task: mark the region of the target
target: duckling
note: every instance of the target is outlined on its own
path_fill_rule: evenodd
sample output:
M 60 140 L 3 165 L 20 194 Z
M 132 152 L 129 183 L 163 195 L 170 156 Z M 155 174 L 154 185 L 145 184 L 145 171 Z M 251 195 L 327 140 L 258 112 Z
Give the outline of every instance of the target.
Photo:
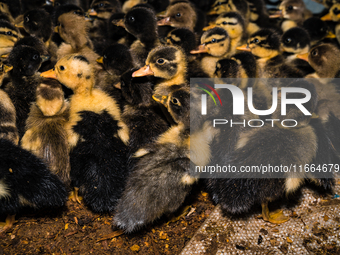
M 37 72 L 42 64 L 42 59 L 38 51 L 32 47 L 23 45 L 20 45 L 13 48 L 7 60 L 9 64 L 13 66 L 13 68 L 9 73 L 10 82 L 4 84 L 4 89 L 8 94 L 12 101 L 15 107 L 17 116 L 16 125 L 18 129 L 20 138 L 24 135 L 25 131 L 25 123 L 28 116 L 30 104 L 34 102 L 36 98 L 35 93 L 36 89 L 40 82 L 40 78 Z
M 117 25 L 125 27 L 126 31 L 135 36 L 138 40 L 133 43 L 130 48 L 132 56 L 137 66 L 141 66 L 144 64 L 149 52 L 154 48 L 160 44 L 158 37 L 156 17 L 153 11 L 148 8 L 142 7 L 136 7 L 131 10 L 125 15 L 124 22 L 120 21 Z
M 16 28 L 9 22 L 5 20 L 0 20 L 0 54 L 2 55 L 10 53 L 14 45 L 17 41 L 19 37 L 19 34 Z
M 168 33 L 167 37 L 165 38 L 167 46 L 168 45 L 172 45 L 180 47 L 184 52 L 186 56 L 188 64 L 187 71 L 188 72 L 187 76 L 192 78 L 201 77 L 205 78 L 210 77 L 205 73 L 201 67 L 200 63 L 190 52 L 196 48 L 196 37 L 194 33 L 190 30 L 186 28 L 177 28 Z
M 330 30 L 328 26 L 325 22 L 320 19 L 316 17 L 312 17 L 308 19 L 306 19 L 303 23 L 303 28 L 308 32 L 312 46 L 316 44 L 326 38 L 334 38 L 336 37 Z
M 61 58 L 57 63 L 54 69 L 40 74 L 44 77 L 57 79 L 64 85 L 72 89 L 74 92 L 70 99 L 70 115 L 69 120 L 65 125 L 68 135 L 68 142 L 71 149 L 70 159 L 71 165 L 71 174 L 72 184 L 75 188 L 73 198 L 79 202 L 78 189 L 84 196 L 84 201 L 94 212 L 105 212 L 112 211 L 119 196 L 124 186 L 124 180 L 127 173 L 125 167 L 127 160 L 127 152 L 126 145 L 129 139 L 129 131 L 126 125 L 121 119 L 120 109 L 115 100 L 99 89 L 93 88 L 94 84 L 94 72 L 90 63 L 84 56 L 73 54 Z
M 159 46 L 151 51 L 148 56 L 147 60 L 145 62 L 145 66 L 134 72 L 133 71 L 132 77 L 153 76 L 161 79 L 157 83 L 155 87 L 155 93 L 160 94 L 160 93 L 165 94 L 169 86 L 186 83 L 188 83 L 190 77 L 187 77 L 187 63 L 185 55 L 181 49 L 177 47 L 173 46 Z
M 328 43 L 324 43 L 314 47 L 307 53 L 299 55 L 297 56 L 300 58 L 307 61 L 312 67 L 316 72 L 306 77 L 321 78 L 336 78 L 340 77 L 340 69 L 339 67 L 340 63 L 338 58 L 340 55 L 340 50 L 335 45 Z
M 26 131 L 21 141 L 21 147 L 31 152 L 42 160 L 48 165 L 51 172 L 55 174 L 68 186 L 70 185 L 70 170 L 69 151 L 67 139 L 67 134 L 64 126 L 68 120 L 69 109 L 68 102 L 64 100 L 64 96 L 61 85 L 58 81 L 50 79 L 46 79 L 37 87 L 36 96 L 36 102 L 31 105 L 30 111 L 26 123 Z
M 281 47 L 284 52 L 283 54 L 286 58 L 286 63 L 290 64 L 301 71 L 303 76 L 307 75 L 314 72 L 314 69 L 305 61 L 298 58 L 297 57 L 298 54 L 304 54 L 309 52 L 310 46 L 310 38 L 306 30 L 299 27 L 295 27 L 288 30 L 282 35 L 281 40 Z
M 185 1 L 175 1 L 169 5 L 166 10 L 164 15 L 159 17 L 163 18 L 157 22 L 157 26 L 169 26 L 177 28 L 187 28 L 198 33 L 200 33 L 202 29 L 205 25 L 205 16 L 189 2 Z
M 279 17 L 278 16 L 283 18 L 283 20 L 281 24 L 281 27 L 284 32 L 293 27 L 300 26 L 302 26 L 304 20 L 308 19 L 308 18 L 312 17 L 312 13 L 307 9 L 305 3 L 301 0 L 285 0 L 281 2 L 279 9 L 280 9 L 280 13 L 271 17 L 275 17 Z
M 29 152 L 12 143 L 12 142 L 6 139 L 0 139 L 0 161 L 2 162 L 0 168 L 0 214 L 4 215 L 4 214 L 8 215 L 6 219 L 6 223 L 0 231 L 1 232 L 5 232 L 12 227 L 15 221 L 15 215 L 20 212 L 21 209 L 28 206 L 36 210 L 40 210 L 48 207 L 49 209 L 63 207 L 65 204 L 67 197 L 67 193 L 64 185 L 58 177 L 51 173 L 44 163 L 38 158 Z
M 236 12 L 227 12 L 229 13 L 224 13 L 217 17 L 215 21 L 215 25 L 219 27 L 221 27 L 226 30 L 230 38 L 230 45 L 229 54 L 232 55 L 236 53 L 236 47 L 241 45 L 244 44 L 245 40 L 247 36 L 247 33 L 244 20 L 240 14 Z M 212 28 L 215 26 L 210 26 L 205 28 L 205 30 L 208 30 L 208 28 Z
M 9 18 L 11 23 L 21 14 L 21 1 L 19 0 L 8 1 L 6 0 L 1 0 L 0 3 L 0 11 L 1 13 L 5 13 Z
M 103 73 L 98 74 L 103 76 L 102 82 L 95 84 L 95 87 L 100 88 L 115 99 L 120 105 L 123 109 L 123 101 L 121 97 L 120 82 L 121 75 L 132 68 L 133 68 L 133 61 L 128 47 L 122 44 L 113 44 L 105 49 L 103 56 L 98 59 L 97 58 L 97 62 L 103 65 L 105 71 L 104 75 Z
M 89 31 L 89 35 L 94 44 L 94 47 L 98 53 L 101 47 L 107 44 L 106 39 L 107 37 L 108 21 L 113 13 L 121 13 L 121 3 L 117 0 L 94 0 L 91 4 L 90 9 L 87 14 L 94 18 L 92 25 Z
M 223 13 L 230 12 L 238 12 L 245 20 L 247 25 L 250 16 L 250 12 L 247 1 L 243 0 L 216 0 L 211 9 L 208 13 L 208 15 L 219 15 Z
M 132 73 L 137 69 L 132 69 L 121 76 L 121 93 L 126 103 L 122 115 L 122 119 L 128 126 L 130 133 L 129 147 L 132 154 L 145 145 L 153 143 L 155 140 L 169 128 L 169 124 L 160 107 L 152 98 L 154 84 L 150 77 L 132 77 Z M 147 134 L 144 130 L 148 130 Z
M 334 3 L 332 7 L 329 9 L 329 13 L 325 16 L 321 18 L 321 19 L 325 21 L 329 21 L 331 20 L 334 22 L 336 22 L 334 29 L 335 33 L 338 43 L 340 42 L 340 3 Z
M 230 56 L 230 38 L 227 32 L 223 28 L 219 27 L 215 27 L 204 32 L 201 38 L 201 45 L 197 48 L 199 49 L 191 51 L 191 54 L 206 53 L 209 55 L 207 56 L 203 56 L 201 60 L 201 68 L 210 76 L 208 77 L 213 77 L 214 71 L 215 73 L 216 62 L 220 59 Z
M 16 113 L 15 108 L 11 100 L 6 92 L 0 88 L 0 139 L 6 139 L 10 141 L 14 144 L 18 144 L 19 140 L 19 136 L 18 131 L 16 127 Z M 2 62 L 0 62 L 0 78 L 1 84 L 3 79 L 7 72 L 9 72 L 13 67 L 9 65 L 6 65 Z
M 29 11 L 24 14 L 23 27 L 28 34 L 33 35 L 37 37 L 43 41 L 45 43 L 49 40 L 51 36 L 53 31 L 52 24 L 52 19 L 49 13 L 42 9 L 39 9 L 35 10 Z M 46 46 L 48 47 L 48 43 Z
M 86 57 L 90 62 L 93 66 L 97 72 L 103 69 L 96 61 L 100 56 L 93 51 L 93 45 L 87 33 L 89 26 L 85 20 L 85 18 L 73 13 L 63 13 L 58 19 L 59 24 L 56 29 L 57 31 L 65 42 L 61 44 L 57 52 L 57 56 L 58 60 L 67 55 L 72 54 L 78 53 Z
M 306 116 L 298 109 L 294 106 L 288 106 L 285 118 L 294 119 L 298 121 L 298 125 L 294 128 L 284 128 L 278 125 L 270 125 L 257 129 L 245 129 L 238 134 L 238 138 L 234 142 L 234 148 L 227 155 L 223 157 L 223 162 L 219 161 L 221 165 L 231 165 L 239 169 L 240 166 L 257 166 L 262 165 L 281 166 L 290 166 L 290 164 L 309 164 L 313 162 L 317 152 L 317 137 L 313 129 L 309 124 L 311 116 Z M 239 171 L 231 178 L 214 178 L 207 180 L 208 189 L 214 201 L 220 204 L 223 212 L 235 214 L 241 214 L 250 210 L 254 205 L 261 204 L 262 208 L 262 216 L 264 220 L 273 223 L 280 224 L 290 219 L 282 215 L 282 212 L 273 214 L 269 213 L 268 202 L 278 199 L 286 194 L 291 194 L 301 186 L 305 178 L 313 178 L 315 177 L 306 172 L 298 173 L 293 173 L 274 175 L 270 172 L 265 178 L 255 173 L 242 173 Z M 317 94 L 313 85 L 308 82 L 298 80 L 288 86 L 308 89 L 311 93 L 311 100 L 305 105 L 309 112 L 313 112 L 317 104 Z M 282 119 L 281 111 L 277 110 L 273 114 L 272 118 Z M 299 93 L 292 93 L 290 98 L 300 98 Z M 224 144 L 217 150 L 226 151 Z M 215 155 L 219 155 L 216 150 Z
M 302 73 L 300 71 L 285 63 L 284 57 L 280 53 L 280 37 L 278 33 L 272 30 L 268 29 L 263 29 L 250 36 L 250 39 L 248 39 L 248 45 L 244 45 L 236 49 L 250 51 L 257 59 L 258 73 L 259 77 L 264 78 L 298 78 L 302 77 Z
M 153 98 L 166 106 L 170 114 L 173 118 L 176 124 L 163 134 L 153 143 L 138 150 L 133 156 L 139 160 L 133 168 L 122 196 L 118 203 L 113 221 L 113 224 L 123 229 L 129 233 L 135 231 L 159 218 L 164 214 L 171 213 L 178 209 L 191 189 L 197 178 L 194 176 L 190 175 L 190 151 L 189 146 L 190 142 L 189 119 L 190 97 L 188 89 L 184 87 L 170 92 L 170 95 L 154 95 Z
M 222 59 L 217 62 L 216 67 L 215 73 L 215 77 L 220 78 L 253 78 L 257 77 L 256 63 L 256 59 L 255 58 L 251 53 L 247 52 L 243 52 L 234 55 L 229 59 Z

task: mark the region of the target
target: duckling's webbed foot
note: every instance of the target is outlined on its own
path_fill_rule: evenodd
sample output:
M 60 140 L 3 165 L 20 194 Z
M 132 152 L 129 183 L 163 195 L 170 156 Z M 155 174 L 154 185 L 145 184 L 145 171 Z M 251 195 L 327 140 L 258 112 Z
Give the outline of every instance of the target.
M 80 196 L 79 196 L 78 192 L 79 194 L 79 188 L 75 187 L 74 186 L 74 191 L 71 192 L 69 196 L 69 200 L 73 201 L 74 202 L 79 202 L 77 203 L 81 204 L 81 200 L 82 200 L 84 199 Z
M 15 222 L 15 215 L 8 215 L 5 222 L 0 222 L 0 233 L 2 232 L 6 232 L 7 230 L 12 228 L 12 227 Z
M 276 224 L 284 223 L 290 219 L 289 217 L 283 215 L 283 211 L 279 209 L 274 212 L 269 212 L 268 203 L 269 202 L 265 202 L 261 204 L 262 208 L 262 217 L 264 221 L 267 221 Z

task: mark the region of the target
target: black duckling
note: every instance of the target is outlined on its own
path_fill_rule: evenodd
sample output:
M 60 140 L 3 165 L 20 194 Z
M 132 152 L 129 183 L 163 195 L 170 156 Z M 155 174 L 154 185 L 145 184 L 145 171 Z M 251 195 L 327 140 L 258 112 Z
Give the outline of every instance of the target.
M 191 189 L 192 185 L 196 182 L 197 178 L 190 175 L 190 170 L 189 147 L 190 141 L 189 120 L 190 98 L 189 91 L 185 88 L 181 88 L 173 91 L 168 95 L 154 95 L 153 98 L 165 105 L 176 124 L 163 134 L 153 143 L 143 147 L 134 154 L 138 161 L 133 168 L 122 196 L 118 203 L 113 221 L 113 224 L 123 229 L 128 233 L 135 231 L 159 218 L 164 214 L 171 213 L 178 209 Z
M 52 19 L 49 13 L 42 9 L 36 9 L 38 10 L 33 10 L 25 13 L 23 19 L 24 19 L 22 24 L 25 30 L 28 34 L 33 35 L 37 37 L 46 43 L 50 38 L 52 34 L 53 30 Z
M 167 8 L 164 15 L 160 16 L 162 19 L 157 22 L 157 26 L 169 26 L 177 28 L 187 28 L 198 33 L 200 33 L 205 25 L 205 15 L 195 7 L 192 3 L 185 1 L 173 1 Z
M 174 85 L 188 83 L 190 77 L 187 76 L 187 61 L 184 52 L 180 48 L 173 46 L 159 46 L 151 51 L 148 56 L 147 60 L 145 62 L 145 66 L 136 71 L 132 75 L 132 77 L 153 76 L 159 79 L 155 87 L 155 93 L 160 94 L 164 94 L 168 87 Z
M 136 7 L 131 10 L 125 15 L 124 22 L 120 21 L 117 25 L 125 26 L 126 31 L 135 36 L 138 40 L 133 43 L 130 48 L 132 56 L 137 66 L 143 66 L 147 57 L 149 52 L 154 48 L 160 44 L 158 37 L 157 25 L 156 21 L 156 17 L 154 12 L 148 8 L 142 7 Z
M 91 18 L 95 18 L 93 19 L 91 27 L 89 31 L 89 35 L 92 41 L 97 52 L 101 52 L 100 48 L 105 48 L 109 42 L 107 42 L 108 21 L 112 15 L 112 14 L 117 13 L 121 13 L 121 3 L 117 0 L 94 0 L 91 4 L 91 8 L 88 12 Z
M 126 103 L 122 115 L 123 121 L 127 124 L 130 131 L 130 138 L 129 143 L 130 151 L 135 152 L 140 148 L 155 141 L 158 137 L 160 135 L 166 131 L 169 127 L 167 120 L 158 104 L 152 99 L 154 84 L 150 77 L 132 77 L 132 73 L 137 69 L 132 69 L 124 74 L 121 78 L 121 89 L 122 95 Z M 149 130 L 146 134 L 145 130 Z
M 248 24 L 248 28 L 247 30 L 249 34 L 251 34 L 262 28 L 277 28 L 276 24 L 275 24 L 270 20 L 264 0 L 247 0 L 249 7 L 250 14 L 249 19 L 250 23 Z
M 120 81 L 121 75 L 132 68 L 133 68 L 133 61 L 128 47 L 122 44 L 113 44 L 105 49 L 102 57 L 101 57 L 96 61 L 104 66 L 104 70 L 98 75 L 102 76 L 101 81 L 94 86 L 101 89 L 114 98 L 120 105 L 123 110 L 123 101 L 125 101 L 121 98 Z
M 19 34 L 15 26 L 13 25 L 9 22 L 5 20 L 0 20 L 0 54 L 2 55 L 10 53 L 14 45 L 17 41 L 19 38 Z
M 15 220 L 15 214 L 19 213 L 21 208 L 29 206 L 36 210 L 40 210 L 46 208 L 56 208 L 64 206 L 67 198 L 67 193 L 64 185 L 58 177 L 51 173 L 44 163 L 31 153 L 19 147 L 6 139 L 0 139 L 0 158 L 1 162 L 0 171 L 0 214 L 7 214 L 6 224 L 1 231 L 5 231 L 11 228 Z
M 50 79 L 45 79 L 38 87 L 36 93 L 36 102 L 31 105 L 30 111 L 26 123 L 26 131 L 21 141 L 21 147 L 29 151 L 44 161 L 48 166 L 51 172 L 55 174 L 68 186 L 70 185 L 70 172 L 69 149 L 67 137 L 67 133 L 64 126 L 68 120 L 69 111 L 68 102 L 64 100 L 64 95 L 62 90 L 62 86 L 58 81 Z
M 330 30 L 327 24 L 319 18 L 315 17 L 310 17 L 312 18 L 306 19 L 303 23 L 303 27 L 308 33 L 311 41 L 311 45 L 314 45 L 319 42 L 326 38 L 334 38 L 336 37 Z
M 244 44 L 247 36 L 247 33 L 244 20 L 240 14 L 236 12 L 227 12 L 229 13 L 224 13 L 217 17 L 215 21 L 215 25 L 210 26 L 205 28 L 205 30 L 209 30 L 207 29 L 212 28 L 215 26 L 221 27 L 226 30 L 230 38 L 230 45 L 229 54 L 231 55 L 236 53 L 236 47 L 241 45 Z
M 37 86 L 38 86 L 41 80 L 37 72 L 41 66 L 42 60 L 39 52 L 35 49 L 29 46 L 21 45 L 14 48 L 11 52 L 7 60 L 13 67 L 13 68 L 9 73 L 10 82 L 4 84 L 4 89 L 8 94 L 12 101 L 15 107 L 16 111 L 17 118 L 16 125 L 18 129 L 20 138 L 24 135 L 25 131 L 25 123 L 29 112 L 30 104 L 34 102 L 36 98 L 35 94 Z
M 215 71 L 216 63 L 219 59 L 222 59 L 230 56 L 230 38 L 226 30 L 221 27 L 215 27 L 203 33 L 201 37 L 201 43 L 198 48 L 198 49 L 191 51 L 191 54 L 208 53 L 201 58 L 201 68 L 212 78 Z
M 298 54 L 304 54 L 309 52 L 311 40 L 307 31 L 299 27 L 295 27 L 288 30 L 282 35 L 281 40 L 281 46 L 283 54 L 286 58 L 286 62 L 301 71 L 303 76 L 307 75 L 314 72 L 314 69 L 305 61 L 298 58 L 297 57 Z
M 232 164 L 237 170 L 241 166 L 257 166 L 270 164 L 272 166 L 289 166 L 292 164 L 308 164 L 312 163 L 316 156 L 318 139 L 313 129 L 309 124 L 311 116 L 306 116 L 298 109 L 294 106 L 288 106 L 286 115 L 282 116 L 280 110 L 275 111 L 272 117 L 281 121 L 283 117 L 297 120 L 299 124 L 294 128 L 285 128 L 279 125 L 270 125 L 257 129 L 245 129 L 238 134 L 237 139 L 234 143 L 234 149 L 223 157 L 223 162 L 218 162 L 222 165 Z M 241 214 L 247 212 L 255 205 L 261 204 L 263 219 L 272 223 L 281 224 L 289 219 L 280 213 L 270 214 L 268 208 L 268 202 L 278 199 L 286 194 L 290 194 L 297 190 L 303 183 L 305 178 L 314 178 L 314 176 L 304 172 L 296 173 L 292 172 L 275 175 L 268 173 L 268 178 L 263 178 L 263 176 L 250 173 L 245 174 L 240 171 L 233 175 L 233 178 L 214 178 L 207 180 L 208 189 L 214 201 L 220 204 L 223 212 L 234 214 Z M 305 104 L 306 109 L 312 113 L 316 107 L 317 101 L 317 94 L 314 87 L 311 83 L 304 81 L 296 81 L 288 86 L 305 88 L 309 90 L 311 94 L 311 100 Z M 289 98 L 300 98 L 299 93 L 292 93 Z M 226 154 L 225 144 L 219 149 Z
M 58 61 L 54 69 L 41 74 L 44 77 L 57 79 L 64 85 L 72 89 L 74 92 L 70 99 L 70 115 L 69 120 L 65 125 L 68 135 L 68 140 L 71 151 L 70 157 L 72 186 L 75 188 L 73 199 L 79 202 L 78 189 L 83 194 L 85 203 L 95 212 L 105 212 L 112 211 L 119 196 L 124 186 L 124 180 L 127 173 L 125 167 L 127 160 L 127 149 L 126 145 L 129 139 L 129 132 L 127 126 L 121 119 L 121 115 L 119 107 L 115 100 L 102 91 L 94 88 L 94 72 L 90 63 L 85 57 L 76 54 L 63 57 Z
M 232 58 L 228 59 L 222 59 L 217 62 L 216 67 L 215 73 L 215 77 L 220 78 L 253 78 L 257 77 L 256 60 L 254 56 L 251 53 L 247 52 L 241 52 L 230 57 Z
M 258 77 L 263 78 L 299 78 L 304 75 L 297 69 L 285 63 L 285 59 L 280 52 L 280 35 L 273 30 L 267 29 L 262 29 L 249 37 L 248 44 L 237 48 L 237 49 L 249 51 L 257 58 Z

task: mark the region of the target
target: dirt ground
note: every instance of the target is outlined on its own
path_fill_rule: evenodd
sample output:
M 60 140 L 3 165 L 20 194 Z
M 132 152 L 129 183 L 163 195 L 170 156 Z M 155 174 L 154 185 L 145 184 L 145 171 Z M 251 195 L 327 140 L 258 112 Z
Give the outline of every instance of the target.
M 0 234 L 0 255 L 5 254 L 108 254 L 179 254 L 201 225 L 214 209 L 214 205 L 207 194 L 200 187 L 196 187 L 176 214 L 164 217 L 152 225 L 134 234 L 124 234 L 119 230 L 115 230 L 111 228 L 112 215 L 102 215 L 94 214 L 82 204 L 78 204 L 68 201 L 66 207 L 58 211 L 50 212 L 40 212 L 36 214 L 25 213 L 16 217 L 17 223 L 6 233 Z

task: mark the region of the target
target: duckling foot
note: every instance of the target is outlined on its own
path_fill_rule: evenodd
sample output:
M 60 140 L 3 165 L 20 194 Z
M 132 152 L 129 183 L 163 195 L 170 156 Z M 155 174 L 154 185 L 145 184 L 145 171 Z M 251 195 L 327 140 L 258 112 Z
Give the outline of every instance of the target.
M 264 221 L 267 221 L 272 223 L 277 224 L 283 223 L 289 220 L 290 218 L 286 216 L 283 215 L 283 211 L 281 210 L 277 210 L 274 212 L 269 212 L 268 203 L 266 202 L 267 203 L 262 203 L 262 217 Z
M 6 219 L 6 222 L 0 222 L 0 233 L 3 232 L 5 233 L 8 230 L 12 228 L 14 223 L 15 223 L 15 215 L 8 215 Z
M 77 203 L 81 204 L 81 200 L 83 200 L 83 198 L 82 197 L 78 195 L 79 188 L 75 187 L 74 186 L 74 191 L 71 192 L 69 196 L 69 200 L 72 200 L 74 202 L 79 202 Z

